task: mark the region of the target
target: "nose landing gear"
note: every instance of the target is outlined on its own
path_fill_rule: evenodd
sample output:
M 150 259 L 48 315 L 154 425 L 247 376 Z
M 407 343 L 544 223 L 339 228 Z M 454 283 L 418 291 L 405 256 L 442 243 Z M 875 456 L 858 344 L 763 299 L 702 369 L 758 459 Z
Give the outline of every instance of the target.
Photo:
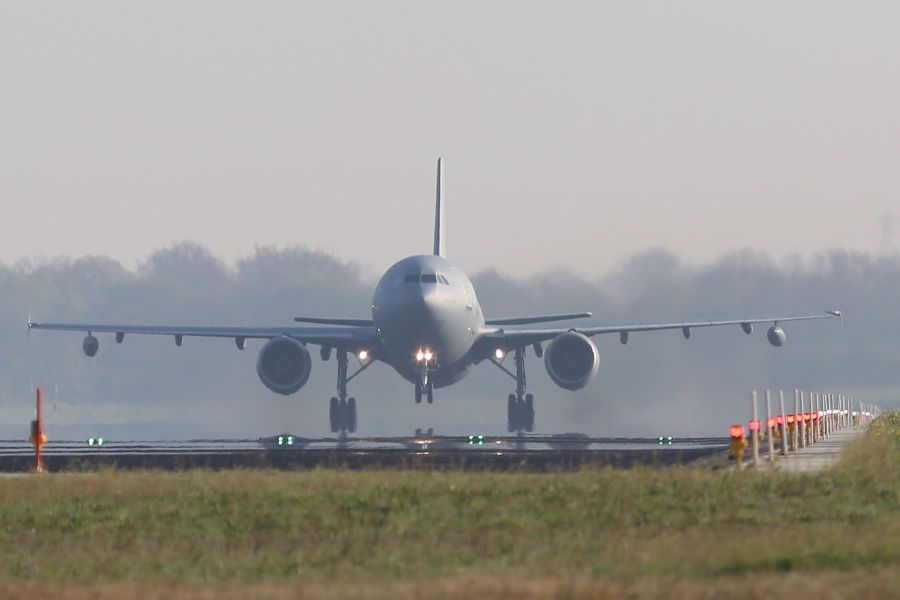
M 419 374 L 419 380 L 415 385 L 415 391 L 414 395 L 416 404 L 420 404 L 424 395 L 430 405 L 434 400 L 433 383 L 430 378 L 427 364 L 425 364 L 420 367 Z

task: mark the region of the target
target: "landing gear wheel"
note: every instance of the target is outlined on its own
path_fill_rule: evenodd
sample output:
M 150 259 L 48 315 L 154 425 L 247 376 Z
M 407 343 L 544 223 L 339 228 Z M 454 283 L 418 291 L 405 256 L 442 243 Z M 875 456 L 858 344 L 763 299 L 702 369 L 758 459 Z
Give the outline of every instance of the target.
M 341 399 L 339 402 L 339 408 L 338 412 L 339 416 L 339 431 L 342 433 L 346 433 L 347 429 L 349 413 L 348 405 L 346 399 Z
M 333 397 L 330 399 L 329 410 L 329 414 L 330 428 L 332 433 L 337 433 L 341 428 L 341 412 L 338 398 Z
M 426 392 L 427 402 L 428 404 L 432 404 L 434 400 L 434 395 L 433 388 L 430 384 L 427 388 Z
M 518 409 L 516 396 L 513 394 L 508 395 L 508 432 L 512 433 L 518 430 Z
M 355 433 L 357 428 L 357 405 L 355 397 L 350 397 L 347 401 L 346 421 L 345 422 L 346 428 L 349 433 Z
M 419 385 L 415 385 L 415 403 L 417 404 L 421 404 L 422 400 L 422 391 Z
M 532 432 L 534 428 L 534 419 L 535 415 L 533 399 L 533 394 L 526 394 L 524 404 L 523 406 L 524 428 L 526 432 Z

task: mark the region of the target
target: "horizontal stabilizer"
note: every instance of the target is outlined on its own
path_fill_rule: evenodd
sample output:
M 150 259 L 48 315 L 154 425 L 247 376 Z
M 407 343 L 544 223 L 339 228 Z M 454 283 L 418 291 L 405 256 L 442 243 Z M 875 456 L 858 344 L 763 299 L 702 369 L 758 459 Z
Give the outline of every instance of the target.
M 331 325 L 346 326 L 357 326 L 364 327 L 373 325 L 373 321 L 366 319 L 351 319 L 329 318 L 305 317 L 296 317 L 293 321 L 305 323 Z
M 540 323 L 567 320 L 586 318 L 593 316 L 589 311 L 584 313 L 580 313 L 564 314 L 509 318 L 493 319 L 486 320 L 485 325 L 519 325 Z

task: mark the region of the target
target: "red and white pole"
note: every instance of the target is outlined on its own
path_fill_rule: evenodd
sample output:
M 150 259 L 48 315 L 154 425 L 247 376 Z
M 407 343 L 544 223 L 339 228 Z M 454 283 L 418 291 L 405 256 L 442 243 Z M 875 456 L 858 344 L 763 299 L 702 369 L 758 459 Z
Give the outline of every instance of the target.
M 32 423 L 31 440 L 35 448 L 35 464 L 34 468 L 35 472 L 44 472 L 42 460 L 41 451 L 42 446 L 47 440 L 42 428 L 42 390 L 39 385 L 36 390 L 36 418 Z

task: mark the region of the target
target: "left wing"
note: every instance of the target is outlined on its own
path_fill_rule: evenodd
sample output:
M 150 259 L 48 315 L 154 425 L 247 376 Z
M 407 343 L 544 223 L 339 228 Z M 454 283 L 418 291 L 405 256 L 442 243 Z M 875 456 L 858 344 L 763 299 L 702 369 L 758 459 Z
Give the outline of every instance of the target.
M 521 347 L 549 340 L 569 331 L 580 333 L 589 337 L 602 334 L 619 333 L 622 343 L 627 343 L 629 333 L 638 332 L 681 329 L 685 337 L 690 337 L 691 329 L 721 326 L 740 325 L 747 334 L 751 333 L 753 324 L 772 323 L 776 325 L 787 322 L 838 318 L 843 319 L 840 309 L 815 315 L 719 320 L 697 321 L 670 323 L 618 324 L 591 327 L 584 327 L 548 329 L 515 329 L 507 330 L 496 327 L 486 327 L 482 329 L 480 339 L 488 343 L 492 342 L 503 348 Z
M 485 325 L 515 325 L 530 324 L 566 320 L 579 319 L 591 317 L 593 313 L 587 312 L 582 313 L 556 314 L 550 315 L 489 319 L 485 321 Z
M 157 335 L 170 335 L 176 337 L 176 343 L 180 344 L 182 337 L 200 337 L 233 338 L 239 347 L 243 347 L 244 339 L 269 339 L 284 336 L 293 338 L 301 342 L 330 347 L 352 350 L 369 346 L 377 340 L 377 334 L 374 327 L 367 326 L 359 327 L 340 326 L 336 327 L 217 327 L 193 326 L 118 325 L 75 323 L 42 323 L 28 321 L 28 330 L 78 331 L 89 334 L 98 333 L 115 333 L 117 341 L 121 342 L 126 334 Z

